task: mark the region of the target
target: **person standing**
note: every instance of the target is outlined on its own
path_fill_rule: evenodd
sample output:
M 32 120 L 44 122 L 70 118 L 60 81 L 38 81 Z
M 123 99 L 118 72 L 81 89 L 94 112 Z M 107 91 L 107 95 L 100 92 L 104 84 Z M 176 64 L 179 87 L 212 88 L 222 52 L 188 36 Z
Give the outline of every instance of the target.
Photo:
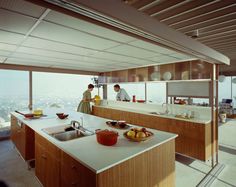
M 87 114 L 91 114 L 91 111 L 90 102 L 93 102 L 94 100 L 94 98 L 91 98 L 91 92 L 93 91 L 94 85 L 92 84 L 90 84 L 89 83 L 88 88 L 83 94 L 83 98 L 79 104 L 78 109 L 77 107 L 77 112 L 85 113 Z
M 130 97 L 129 96 L 125 90 L 126 89 L 120 88 L 121 87 L 117 84 L 115 85 L 114 86 L 114 91 L 117 92 L 116 99 L 118 101 L 130 101 Z

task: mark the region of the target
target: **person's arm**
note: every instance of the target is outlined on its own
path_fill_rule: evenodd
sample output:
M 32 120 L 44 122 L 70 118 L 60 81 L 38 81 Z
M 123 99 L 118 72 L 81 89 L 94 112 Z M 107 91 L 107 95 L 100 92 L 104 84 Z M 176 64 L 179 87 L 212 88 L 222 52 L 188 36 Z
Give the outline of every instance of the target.
M 124 91 L 123 89 L 125 98 L 124 100 L 131 100 L 131 99 L 125 89 Z
M 120 91 L 119 91 L 116 96 L 116 101 L 121 101 L 120 95 L 121 95 Z

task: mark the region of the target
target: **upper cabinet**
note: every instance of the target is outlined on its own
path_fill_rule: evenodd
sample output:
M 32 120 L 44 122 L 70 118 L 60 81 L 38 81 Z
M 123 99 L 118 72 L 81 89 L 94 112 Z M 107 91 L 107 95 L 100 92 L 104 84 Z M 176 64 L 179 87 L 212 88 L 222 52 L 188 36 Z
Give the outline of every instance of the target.
M 99 83 L 105 84 L 108 83 L 137 82 L 156 81 L 186 80 L 207 79 L 210 79 L 212 74 L 213 65 L 207 62 L 206 62 L 199 60 L 191 60 L 193 61 L 175 62 L 177 63 L 159 65 L 146 67 L 136 68 L 124 70 L 116 71 L 101 73 L 99 77 Z

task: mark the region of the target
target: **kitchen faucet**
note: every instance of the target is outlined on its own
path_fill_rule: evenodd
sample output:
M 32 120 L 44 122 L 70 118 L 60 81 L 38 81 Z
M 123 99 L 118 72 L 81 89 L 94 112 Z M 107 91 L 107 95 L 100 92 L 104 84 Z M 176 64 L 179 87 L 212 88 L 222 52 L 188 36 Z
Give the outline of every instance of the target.
M 79 122 L 75 120 L 72 120 L 70 124 L 73 128 L 78 128 L 78 130 L 80 126 L 81 126 Z M 76 127 L 76 125 L 77 125 L 77 126 Z
M 74 129 L 79 130 L 84 132 L 88 132 L 92 134 L 93 134 L 95 133 L 83 127 L 83 117 L 79 118 L 81 119 L 81 123 L 75 120 L 72 120 L 70 124 Z
M 162 106 L 163 108 L 165 104 L 166 106 L 166 108 L 164 112 L 166 114 L 170 113 L 169 112 L 167 103 L 163 103 Z

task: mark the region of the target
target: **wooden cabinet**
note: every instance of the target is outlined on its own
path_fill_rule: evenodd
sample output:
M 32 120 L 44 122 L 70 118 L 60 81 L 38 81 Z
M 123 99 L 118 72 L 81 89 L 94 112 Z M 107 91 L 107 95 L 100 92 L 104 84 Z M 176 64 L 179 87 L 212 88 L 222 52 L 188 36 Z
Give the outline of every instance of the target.
M 36 175 L 44 187 L 59 187 L 60 185 L 60 149 L 59 149 L 47 140 L 45 139 L 41 136 L 37 134 L 35 136 L 35 171 Z
M 211 124 L 202 124 L 185 121 L 180 120 L 161 117 L 142 114 L 132 112 L 128 112 L 120 110 L 93 106 L 93 114 L 97 116 L 106 118 L 114 120 L 124 120 L 128 123 L 154 129 L 174 133 L 179 135 L 176 139 L 176 152 L 204 161 L 210 158 L 211 152 Z M 100 111 L 100 110 L 102 111 L 102 116 Z
M 27 161 L 28 160 L 34 159 L 35 155 L 34 154 L 34 131 L 23 123 L 17 120 L 18 119 L 14 116 L 11 116 L 11 139 L 14 144 L 23 158 Z
M 69 155 L 62 151 L 61 154 L 61 187 L 92 187 L 96 186 L 96 174 L 93 172 L 76 160 Z

